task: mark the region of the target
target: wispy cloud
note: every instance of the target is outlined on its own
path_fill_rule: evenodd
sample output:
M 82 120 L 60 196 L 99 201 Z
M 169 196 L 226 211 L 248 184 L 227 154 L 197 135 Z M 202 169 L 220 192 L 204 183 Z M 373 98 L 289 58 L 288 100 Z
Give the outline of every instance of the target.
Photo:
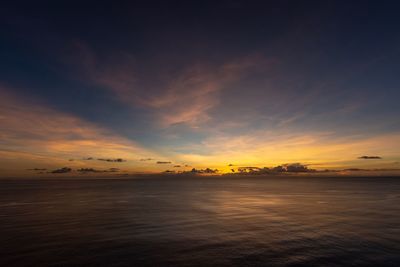
M 168 82 L 168 86 L 158 95 L 147 99 L 145 103 L 150 107 L 154 109 L 159 118 L 162 125 L 167 126 L 183 123 L 195 126 L 210 119 L 210 114 L 207 112 L 220 103 L 220 98 L 219 92 L 228 88 L 231 84 L 247 74 L 252 69 L 260 64 L 264 64 L 263 59 L 255 57 L 247 57 L 234 62 L 229 62 L 218 66 L 206 65 L 208 64 L 191 66 L 177 77 L 173 78 Z
M 273 61 L 268 61 L 262 56 L 257 54 L 218 64 L 212 64 L 205 62 L 188 64 L 184 69 L 166 77 L 153 77 L 153 79 L 160 79 L 161 83 L 157 87 L 143 88 L 143 78 L 138 73 L 139 68 L 133 56 L 127 53 L 123 53 L 105 58 L 101 58 L 84 42 L 78 41 L 73 44 L 74 54 L 80 55 L 73 64 L 79 64 L 80 73 L 84 74 L 86 79 L 97 85 L 112 91 L 124 104 L 140 106 L 153 115 L 160 126 L 165 127 L 182 123 L 195 127 L 210 119 L 209 111 L 220 103 L 220 97 L 219 93 L 255 69 L 273 64 Z

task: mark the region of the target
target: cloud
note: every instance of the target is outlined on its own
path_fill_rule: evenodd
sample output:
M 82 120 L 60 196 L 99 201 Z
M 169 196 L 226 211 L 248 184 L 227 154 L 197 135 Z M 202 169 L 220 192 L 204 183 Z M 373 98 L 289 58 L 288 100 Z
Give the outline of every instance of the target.
M 175 165 L 172 167 L 176 168 L 180 168 L 182 166 L 180 165 Z
M 379 156 L 364 156 L 366 155 L 358 157 L 358 159 L 383 159 Z
M 155 97 L 151 96 L 144 100 L 144 104 L 153 109 L 159 120 L 162 126 L 169 126 L 182 123 L 190 125 L 195 127 L 211 119 L 209 111 L 220 103 L 220 92 L 239 79 L 248 73 L 255 67 L 262 63 L 261 57 L 246 57 L 236 61 L 228 62 L 219 66 L 204 64 L 193 65 L 189 67 L 179 75 L 170 80 L 167 87 Z
M 91 173 L 89 172 L 98 173 L 115 172 L 119 172 L 119 169 L 117 168 L 112 168 L 105 170 L 99 170 L 92 168 L 80 168 L 82 169 L 78 169 L 77 171 L 83 173 Z
M 97 160 L 101 161 L 112 162 L 118 162 L 118 163 L 122 162 L 126 162 L 126 160 L 120 158 L 114 159 L 108 159 L 98 158 Z
M 128 53 L 115 53 L 109 57 L 99 56 L 86 42 L 78 41 L 73 43 L 71 47 L 74 51 L 74 55 L 78 54 L 79 58 L 75 57 L 73 64 L 75 68 L 79 70 L 79 75 L 83 75 L 82 80 L 88 81 L 111 91 L 116 95 L 119 100 L 129 105 L 133 104 L 143 107 L 153 114 L 162 128 L 177 124 L 186 124 L 195 126 L 211 119 L 209 111 L 220 103 L 220 92 L 249 73 L 257 67 L 263 67 L 270 63 L 260 55 L 251 55 L 218 64 L 205 62 L 187 63 L 183 69 L 172 76 L 167 74 L 159 86 L 143 90 L 143 84 L 149 83 L 145 78 L 140 76 L 140 69 L 133 55 Z
M 238 167 L 238 171 L 241 172 L 251 172 L 260 170 L 262 168 L 257 167 L 247 166 L 243 167 Z
M 299 163 L 292 163 L 290 164 L 285 164 L 284 167 L 286 172 L 297 172 L 295 173 L 302 172 L 315 172 L 315 170 L 313 169 L 309 169 L 306 165 Z
M 288 164 L 284 164 L 269 168 L 267 167 L 238 167 L 237 172 L 233 169 L 231 169 L 231 173 L 239 175 L 241 174 L 262 175 L 271 175 L 301 173 L 319 174 L 330 173 L 337 173 L 356 172 L 366 172 L 375 173 L 392 171 L 396 172 L 400 171 L 400 169 L 392 168 L 356 168 L 334 169 L 325 169 L 321 170 L 309 169 L 306 164 L 296 163 L 292 163 Z
M 50 172 L 50 173 L 57 174 L 65 173 L 69 173 L 73 170 L 71 168 L 67 167 L 62 167 L 64 168 L 57 169 Z
M 88 158 L 84 158 L 83 160 L 93 160 L 93 157 L 86 157 Z
M 218 169 L 204 168 L 206 169 L 198 169 L 194 168 L 190 171 L 186 172 L 183 173 L 201 174 L 214 174 L 218 173 Z
M 242 167 L 237 168 L 238 174 L 267 174 L 288 173 L 311 173 L 316 172 L 316 170 L 307 168 L 307 165 L 299 163 L 292 163 L 288 164 L 284 164 L 276 166 L 271 168 L 265 167 L 256 167 L 252 166 Z
M 114 91 L 122 100 L 124 96 L 131 100 L 137 100 L 137 97 L 134 93 L 137 87 L 137 80 L 135 75 L 136 67 L 134 57 L 128 53 L 115 53 L 110 57 L 106 58 L 100 57 L 95 53 L 87 43 L 79 40 L 75 40 L 69 44 L 70 54 L 64 58 L 66 63 L 73 67 L 73 70 L 77 71 L 77 74 L 83 81 L 93 83 Z
M 139 161 L 151 161 L 155 159 L 152 158 L 141 158 L 143 159 L 139 159 Z
M 169 161 L 157 161 L 156 164 L 171 164 L 171 162 Z
M 26 170 L 33 171 L 44 171 L 48 169 L 44 168 L 34 168 L 32 169 L 28 169 Z

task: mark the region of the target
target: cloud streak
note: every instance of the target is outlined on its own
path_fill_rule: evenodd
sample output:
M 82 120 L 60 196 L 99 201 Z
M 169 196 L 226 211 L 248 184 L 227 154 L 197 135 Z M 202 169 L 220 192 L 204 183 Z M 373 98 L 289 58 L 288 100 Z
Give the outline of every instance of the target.
M 141 158 L 143 159 L 139 159 L 139 161 L 151 161 L 155 159 L 152 158 Z
M 111 159 L 98 158 L 97 160 L 101 161 L 112 162 L 120 163 L 122 162 L 126 162 L 127 160 L 121 158 Z
M 106 170 L 100 170 L 92 168 L 81 168 L 77 170 L 77 172 L 84 173 L 107 173 L 112 172 L 112 173 L 121 171 L 117 168 L 110 168 Z
M 382 157 L 378 156 L 362 156 L 358 157 L 358 159 L 382 159 Z
M 50 173 L 55 174 L 59 174 L 68 173 L 72 172 L 72 169 L 68 167 L 62 167 L 64 168 L 57 169 L 50 172 Z

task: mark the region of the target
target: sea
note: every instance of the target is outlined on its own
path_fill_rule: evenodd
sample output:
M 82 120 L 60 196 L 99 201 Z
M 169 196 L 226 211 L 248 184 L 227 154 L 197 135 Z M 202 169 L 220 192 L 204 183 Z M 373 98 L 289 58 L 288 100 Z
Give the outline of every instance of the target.
M 0 179 L 0 266 L 262 266 L 367 266 L 376 267 L 387 266 L 400 267 L 400 177 L 347 177 L 269 176 L 214 176 L 166 175 L 162 176 L 142 176 L 120 179 L 81 178 L 13 179 Z

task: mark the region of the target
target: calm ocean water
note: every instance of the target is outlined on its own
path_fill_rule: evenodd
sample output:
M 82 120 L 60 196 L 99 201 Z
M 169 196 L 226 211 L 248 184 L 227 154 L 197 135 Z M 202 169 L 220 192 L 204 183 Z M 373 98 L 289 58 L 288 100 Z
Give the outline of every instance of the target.
M 400 178 L 332 178 L 260 177 L 210 178 L 189 176 L 122 180 L 0 180 L 0 266 L 375 266 L 400 266 Z

